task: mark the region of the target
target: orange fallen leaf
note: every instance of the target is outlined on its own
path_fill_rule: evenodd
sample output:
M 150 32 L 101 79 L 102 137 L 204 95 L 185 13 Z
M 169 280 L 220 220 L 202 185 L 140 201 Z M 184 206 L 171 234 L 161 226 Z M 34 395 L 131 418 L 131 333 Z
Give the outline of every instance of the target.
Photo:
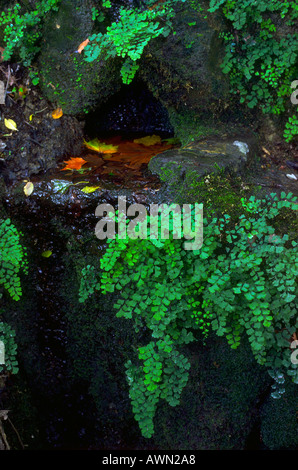
M 67 169 L 74 170 L 79 170 L 86 162 L 87 161 L 79 157 L 74 157 L 69 160 L 63 162 L 66 163 L 66 166 L 59 171 L 69 170 Z
M 59 119 L 61 116 L 62 118 L 63 112 L 61 108 L 58 108 L 56 109 L 52 112 L 52 115 L 53 119 Z
M 83 50 L 87 45 L 90 41 L 91 40 L 87 39 L 81 43 L 78 48 L 76 52 L 81 53 Z

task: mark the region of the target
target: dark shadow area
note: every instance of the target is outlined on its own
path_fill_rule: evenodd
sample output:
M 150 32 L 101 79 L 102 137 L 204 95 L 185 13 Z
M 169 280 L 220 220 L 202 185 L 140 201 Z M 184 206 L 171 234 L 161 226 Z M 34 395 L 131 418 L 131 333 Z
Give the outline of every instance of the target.
M 128 138 L 156 134 L 164 138 L 173 136 L 174 130 L 170 123 L 168 113 L 164 106 L 155 98 L 143 82 L 134 80 L 132 84 L 122 86 L 121 90 L 108 100 L 105 104 L 88 115 L 86 119 L 85 132 L 90 138 L 101 137 L 109 137 L 121 134 L 123 137 Z

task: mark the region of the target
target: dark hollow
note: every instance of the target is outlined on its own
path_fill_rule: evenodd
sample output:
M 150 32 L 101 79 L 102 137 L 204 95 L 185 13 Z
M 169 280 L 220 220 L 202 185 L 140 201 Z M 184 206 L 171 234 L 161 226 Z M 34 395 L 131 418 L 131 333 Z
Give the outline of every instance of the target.
M 174 130 L 170 123 L 168 113 L 164 106 L 156 99 L 143 82 L 134 80 L 130 85 L 123 85 L 120 90 L 106 102 L 103 106 L 88 114 L 85 125 L 85 132 L 90 138 L 101 137 L 109 137 L 115 135 L 121 135 L 126 138 L 156 134 L 164 138 L 173 136 Z

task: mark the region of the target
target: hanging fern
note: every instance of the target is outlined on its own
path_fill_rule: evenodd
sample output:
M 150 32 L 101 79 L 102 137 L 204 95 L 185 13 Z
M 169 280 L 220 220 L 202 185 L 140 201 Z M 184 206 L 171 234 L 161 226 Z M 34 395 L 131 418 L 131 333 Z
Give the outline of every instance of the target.
M 119 19 L 108 26 L 105 33 L 94 34 L 89 38 L 90 42 L 84 49 L 86 61 L 91 62 L 103 56 L 105 58 L 118 56 L 124 59 L 121 71 L 123 82 L 127 84 L 131 82 L 138 68 L 137 61 L 141 58 L 144 49 L 151 40 L 161 35 L 165 37 L 169 34 L 172 28 L 171 20 L 175 14 L 172 6 L 179 1 L 186 1 L 184 0 L 166 0 L 157 7 L 155 2 L 147 2 L 145 10 L 137 9 L 129 9 L 121 8 L 119 12 Z
M 20 242 L 20 235 L 15 226 L 11 223 L 10 219 L 0 221 L 0 284 L 3 285 L 10 295 L 15 300 L 19 300 L 22 294 L 20 279 L 20 271 L 23 270 L 26 274 L 27 270 L 26 253 Z M 1 292 L 0 296 L 2 296 Z
M 109 239 L 107 249 L 100 261 L 100 269 L 88 266 L 83 272 L 79 300 L 84 301 L 96 290 L 106 293 L 117 293 L 114 305 L 117 317 L 123 317 L 133 322 L 136 331 L 146 328 L 151 334 L 151 340 L 146 344 L 140 344 L 132 359 L 126 363 L 126 372 L 134 414 L 144 437 L 151 437 L 154 431 L 153 420 L 158 401 L 164 398 L 172 407 L 177 405 L 188 379 L 189 361 L 180 350 L 181 346 L 195 340 L 195 330 L 200 330 L 205 338 L 212 329 L 218 336 L 224 336 L 233 350 L 239 346 L 243 336 L 247 336 L 257 362 L 267 367 L 273 376 L 286 373 L 298 384 L 298 367 L 291 362 L 289 345 L 291 339 L 298 329 L 296 294 L 298 272 L 297 243 L 286 235 L 278 235 L 275 228 L 268 222 L 274 220 L 282 209 L 297 210 L 297 198 L 282 193 L 280 201 L 274 194 L 262 200 L 242 199 L 243 213 L 238 220 L 232 221 L 228 215 L 210 220 L 204 219 L 204 241 L 201 250 L 186 250 L 182 239 L 157 239 L 143 238 Z
M 20 234 L 15 226 L 11 222 L 9 218 L 5 220 L 0 220 L 0 283 L 14 300 L 18 301 L 22 294 L 20 279 L 20 271 L 27 273 L 27 268 L 26 253 L 20 241 Z M 18 372 L 18 365 L 16 357 L 17 351 L 17 345 L 15 339 L 15 331 L 6 323 L 1 321 L 0 316 L 0 338 L 1 358 L 3 355 L 5 359 L 4 364 L 0 363 L 0 372 L 5 370 L 14 374 Z M 0 298 L 4 295 L 0 291 Z

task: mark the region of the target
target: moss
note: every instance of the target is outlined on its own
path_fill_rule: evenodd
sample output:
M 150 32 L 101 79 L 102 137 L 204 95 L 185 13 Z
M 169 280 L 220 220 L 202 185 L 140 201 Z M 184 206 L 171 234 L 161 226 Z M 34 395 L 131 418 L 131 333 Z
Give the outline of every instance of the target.
M 290 239 L 291 239 L 295 240 L 297 236 L 298 230 L 298 214 L 292 213 L 294 212 L 285 208 L 282 208 L 279 213 L 279 215 L 275 218 L 274 225 L 275 226 L 278 233 L 287 233 Z
M 203 120 L 201 116 L 197 113 L 189 109 L 184 112 L 178 112 L 173 108 L 168 109 L 170 122 L 174 129 L 175 135 L 180 141 L 182 146 L 186 145 L 194 141 L 197 141 L 204 138 L 208 136 L 220 136 L 223 132 L 223 125 L 219 123 L 212 120 L 211 118 Z
M 235 218 L 241 214 L 243 210 L 241 202 L 241 197 L 248 197 L 257 191 L 256 186 L 252 191 L 251 187 L 243 185 L 241 177 L 232 176 L 228 173 L 224 174 L 221 170 L 219 173 L 212 173 L 205 177 L 201 178 L 195 170 L 187 172 L 183 177 L 182 182 L 177 171 L 180 168 L 178 162 L 173 161 L 168 163 L 161 168 L 160 180 L 167 184 L 165 191 L 168 196 L 178 204 L 189 203 L 187 204 L 202 203 L 204 206 L 204 211 L 210 215 L 211 208 L 214 213 L 220 215 L 226 213 Z
M 74 115 L 84 113 L 90 110 L 99 102 L 103 102 L 111 95 L 118 91 L 121 85 L 120 69 L 122 60 L 107 59 L 102 58 L 92 63 L 85 62 L 83 54 L 76 53 L 78 46 L 92 33 L 93 27 L 92 12 L 90 6 L 82 0 L 76 0 L 72 3 L 68 0 L 63 0 L 58 12 L 49 17 L 43 33 L 44 41 L 39 58 L 40 78 L 40 83 L 43 94 L 50 101 L 63 108 L 64 113 Z

